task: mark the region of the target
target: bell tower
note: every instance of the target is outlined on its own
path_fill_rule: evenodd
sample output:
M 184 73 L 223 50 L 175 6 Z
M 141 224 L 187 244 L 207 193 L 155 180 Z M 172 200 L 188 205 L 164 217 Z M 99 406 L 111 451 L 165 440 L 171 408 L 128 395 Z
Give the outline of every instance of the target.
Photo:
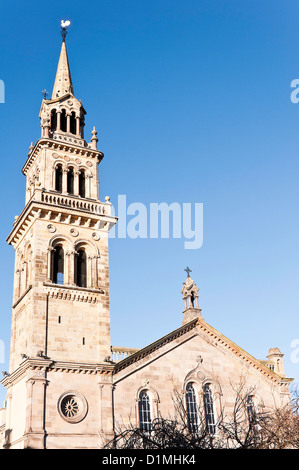
M 184 317 L 182 323 L 183 325 L 196 318 L 202 318 L 201 311 L 201 307 L 200 309 L 198 301 L 199 295 L 198 296 L 199 289 L 195 283 L 190 276 L 190 272 L 192 272 L 188 266 L 185 270 L 187 273 L 187 278 L 183 285 L 181 292 L 183 296 L 184 304 L 184 309 L 183 313 Z
M 25 208 L 16 219 L 7 241 L 15 249 L 15 267 L 13 297 L 9 375 L 1 381 L 7 389 L 7 400 L 6 447 L 20 448 L 57 446 L 57 440 L 61 439 L 62 447 L 93 447 L 99 430 L 94 428 L 90 402 L 94 403 L 99 411 L 98 394 L 99 379 L 95 383 L 95 377 L 110 357 L 110 331 L 108 233 L 117 220 L 111 213 L 111 204 L 107 196 L 104 202 L 99 199 L 99 165 L 104 155 L 98 148 L 97 131 L 93 128 L 90 143 L 84 139 L 85 111 L 81 102 L 75 96 L 71 76 L 66 44 L 67 21 L 62 26 L 62 44 L 52 96 L 48 100 L 46 92 L 40 108 L 41 137 L 30 149 L 22 171 L 26 178 Z M 73 436 L 81 436 L 80 446 Z M 92 400 L 92 393 L 97 397 Z

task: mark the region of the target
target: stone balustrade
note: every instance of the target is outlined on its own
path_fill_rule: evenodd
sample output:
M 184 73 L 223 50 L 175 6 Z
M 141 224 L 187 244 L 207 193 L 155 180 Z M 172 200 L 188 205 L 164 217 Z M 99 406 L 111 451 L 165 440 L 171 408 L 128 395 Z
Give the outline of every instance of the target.
M 135 353 L 135 352 L 139 351 L 139 349 L 133 348 L 129 348 L 121 347 L 111 346 L 111 361 L 117 363 L 115 362 L 119 362 Z
M 48 203 L 55 206 L 55 205 L 69 209 L 73 209 L 84 210 L 90 213 L 91 212 L 97 215 L 111 215 L 111 203 L 106 203 L 94 200 L 90 201 L 85 199 L 81 199 L 77 197 L 58 193 L 54 193 L 46 191 L 36 190 L 34 194 L 32 199 L 36 201 L 41 202 Z

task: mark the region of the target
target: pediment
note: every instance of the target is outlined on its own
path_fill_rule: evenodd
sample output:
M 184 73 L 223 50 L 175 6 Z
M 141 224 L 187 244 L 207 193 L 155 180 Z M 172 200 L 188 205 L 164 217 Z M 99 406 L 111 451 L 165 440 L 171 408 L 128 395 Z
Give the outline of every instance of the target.
M 128 368 L 130 372 L 153 362 L 161 357 L 166 355 L 176 348 L 184 348 L 186 343 L 196 337 L 205 344 L 209 343 L 211 347 L 216 348 L 229 360 L 237 360 L 245 369 L 252 368 L 266 378 L 274 383 L 289 382 L 293 380 L 281 377 L 268 367 L 261 361 L 255 358 L 247 352 L 223 335 L 201 318 L 196 318 L 183 326 L 143 348 L 116 364 L 114 368 L 114 374 L 118 374 Z M 189 377 L 198 372 L 203 376 L 208 374 L 203 371 L 206 365 L 200 363 L 202 362 L 200 354 L 193 357 L 196 367 L 189 372 Z

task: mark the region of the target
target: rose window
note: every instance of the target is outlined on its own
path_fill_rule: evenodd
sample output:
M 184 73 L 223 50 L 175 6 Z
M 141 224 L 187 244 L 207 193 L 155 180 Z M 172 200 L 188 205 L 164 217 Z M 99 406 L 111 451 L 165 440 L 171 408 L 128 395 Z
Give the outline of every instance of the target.
M 77 401 L 75 396 L 67 396 L 62 400 L 61 405 L 61 410 L 63 415 L 68 418 L 72 418 L 76 416 L 77 415 L 79 410 L 79 406 L 78 401 Z
M 77 423 L 83 420 L 87 414 L 88 408 L 87 402 L 84 396 L 80 394 L 75 391 L 70 391 L 65 393 L 59 398 L 58 403 L 58 412 L 62 418 L 70 423 Z

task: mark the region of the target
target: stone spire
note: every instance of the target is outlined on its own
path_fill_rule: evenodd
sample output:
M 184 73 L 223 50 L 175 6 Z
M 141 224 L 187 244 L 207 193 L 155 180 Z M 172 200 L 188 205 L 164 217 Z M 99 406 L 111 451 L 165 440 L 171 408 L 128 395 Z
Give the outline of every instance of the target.
M 66 46 L 65 37 L 63 39 L 60 56 L 58 64 L 56 76 L 54 84 L 52 96 L 52 100 L 56 99 L 68 94 L 74 94 L 69 64 Z
M 188 322 L 195 318 L 202 318 L 201 313 L 201 309 L 199 308 L 198 299 L 199 295 L 198 294 L 199 289 L 194 282 L 190 276 L 191 271 L 188 267 L 184 270 L 187 272 L 187 278 L 183 285 L 181 292 L 182 293 L 185 306 L 183 313 L 184 314 L 184 318 L 182 323 L 183 325 Z
M 85 112 L 82 102 L 75 97 L 73 87 L 66 45 L 66 41 L 67 29 L 71 22 L 62 20 L 61 25 L 62 45 L 52 94 L 51 99 L 47 99 L 47 93 L 45 89 L 43 92 L 44 98 L 42 102 L 39 115 L 41 122 L 41 138 L 65 140 L 65 137 L 61 134 L 67 134 L 74 139 L 73 143 L 86 146 L 88 145 L 84 139 L 84 131 L 86 110 Z M 89 145 L 97 151 L 97 138 L 94 134 L 92 141 Z

